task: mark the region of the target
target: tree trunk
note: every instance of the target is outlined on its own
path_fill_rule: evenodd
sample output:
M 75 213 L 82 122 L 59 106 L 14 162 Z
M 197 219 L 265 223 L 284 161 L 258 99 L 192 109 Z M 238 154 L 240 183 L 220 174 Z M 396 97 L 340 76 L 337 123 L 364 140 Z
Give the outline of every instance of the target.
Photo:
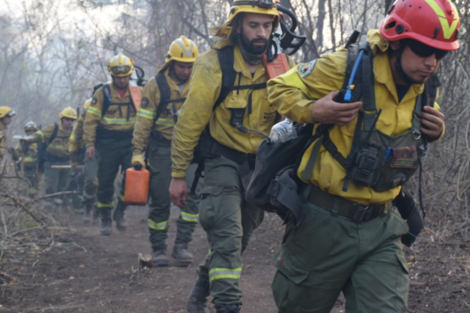
M 319 0 L 318 5 L 318 13 L 319 11 L 318 19 L 316 25 L 317 35 L 315 41 L 317 49 L 321 48 L 323 44 L 323 33 L 324 21 L 326 16 L 326 12 L 325 8 L 326 0 Z

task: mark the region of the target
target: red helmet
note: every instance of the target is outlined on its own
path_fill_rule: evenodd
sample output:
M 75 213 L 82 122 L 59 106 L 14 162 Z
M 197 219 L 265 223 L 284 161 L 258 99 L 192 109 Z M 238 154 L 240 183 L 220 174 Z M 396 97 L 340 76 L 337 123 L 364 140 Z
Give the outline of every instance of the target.
M 450 51 L 458 49 L 460 45 L 458 39 L 458 35 L 460 27 L 460 20 L 457 9 L 453 3 L 449 0 L 396 0 L 390 8 L 386 17 L 381 23 L 380 30 L 382 37 L 389 41 L 397 41 L 403 39 L 410 38 L 437 49 Z

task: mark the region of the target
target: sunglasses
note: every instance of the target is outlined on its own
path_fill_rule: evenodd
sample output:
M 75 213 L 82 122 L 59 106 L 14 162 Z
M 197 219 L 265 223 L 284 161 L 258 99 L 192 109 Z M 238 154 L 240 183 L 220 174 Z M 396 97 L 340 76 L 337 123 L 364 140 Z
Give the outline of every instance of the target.
M 75 121 L 75 119 L 69 118 L 64 118 L 65 121 Z
M 413 52 L 414 53 L 419 56 L 425 58 L 432 56 L 434 53 L 437 60 L 441 60 L 450 52 L 443 50 L 437 49 L 427 45 L 415 40 L 409 39 L 405 39 L 404 42 L 406 46 L 410 47 L 410 48 Z
M 111 67 L 110 69 L 113 74 L 113 75 L 128 74 L 130 72 L 131 68 L 131 66 L 126 65 L 124 66 L 119 66 Z

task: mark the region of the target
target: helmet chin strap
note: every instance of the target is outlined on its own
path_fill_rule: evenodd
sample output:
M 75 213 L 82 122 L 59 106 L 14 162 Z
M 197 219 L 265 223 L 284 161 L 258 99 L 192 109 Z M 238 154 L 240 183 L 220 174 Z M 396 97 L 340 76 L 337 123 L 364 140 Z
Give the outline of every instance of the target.
M 413 81 L 404 71 L 401 64 L 401 60 L 402 54 L 404 50 L 405 46 L 402 41 L 401 43 L 400 41 L 400 47 L 398 50 L 394 50 L 394 56 L 396 57 L 395 68 L 398 75 L 406 84 L 410 84 L 410 85 L 414 83 Z

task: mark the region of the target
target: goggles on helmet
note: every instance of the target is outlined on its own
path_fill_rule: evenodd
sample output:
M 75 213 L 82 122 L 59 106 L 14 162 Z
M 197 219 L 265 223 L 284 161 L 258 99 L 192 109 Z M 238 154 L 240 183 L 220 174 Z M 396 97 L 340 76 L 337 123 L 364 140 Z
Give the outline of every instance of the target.
M 251 1 L 238 1 L 234 2 L 233 6 L 248 5 L 257 6 L 259 7 L 266 8 L 270 9 L 269 8 L 277 7 L 276 6 L 273 0 L 253 0 Z
M 17 113 L 13 110 L 10 111 L 10 112 L 5 115 L 8 117 L 14 117 L 16 114 Z
M 25 131 L 34 130 L 35 130 L 36 126 L 33 124 L 27 124 L 25 127 Z
M 412 39 L 403 39 L 402 41 L 404 42 L 406 46 L 410 47 L 410 48 L 413 52 L 414 53 L 419 56 L 425 58 L 432 56 L 434 53 L 437 60 L 441 60 L 447 55 L 449 51 L 437 49 L 420 42 Z
M 126 74 L 130 73 L 131 69 L 131 66 L 127 65 L 123 65 L 125 66 L 115 66 L 110 68 L 110 70 L 113 75 L 117 75 Z

